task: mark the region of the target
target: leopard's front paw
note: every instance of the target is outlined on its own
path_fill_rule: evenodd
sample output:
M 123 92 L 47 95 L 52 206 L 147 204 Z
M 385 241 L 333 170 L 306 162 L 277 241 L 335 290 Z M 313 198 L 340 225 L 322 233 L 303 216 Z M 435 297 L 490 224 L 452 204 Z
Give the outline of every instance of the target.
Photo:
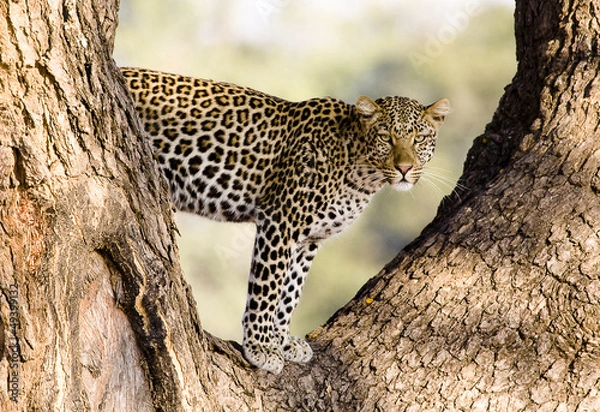
M 306 363 L 310 361 L 313 355 L 312 349 L 308 343 L 303 339 L 298 337 L 294 337 L 290 336 L 287 340 L 287 342 L 283 344 L 281 348 L 284 360 L 295 362 Z
M 280 349 L 272 346 L 244 343 L 243 348 L 244 356 L 248 362 L 257 367 L 274 373 L 279 374 L 283 368 L 284 364 L 284 360 Z

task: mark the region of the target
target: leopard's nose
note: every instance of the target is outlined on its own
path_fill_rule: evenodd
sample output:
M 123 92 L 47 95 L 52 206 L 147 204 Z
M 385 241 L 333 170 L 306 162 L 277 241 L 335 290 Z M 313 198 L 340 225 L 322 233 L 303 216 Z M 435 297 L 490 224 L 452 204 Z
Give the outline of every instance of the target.
M 396 165 L 395 168 L 404 176 L 411 170 L 413 166 L 411 165 Z

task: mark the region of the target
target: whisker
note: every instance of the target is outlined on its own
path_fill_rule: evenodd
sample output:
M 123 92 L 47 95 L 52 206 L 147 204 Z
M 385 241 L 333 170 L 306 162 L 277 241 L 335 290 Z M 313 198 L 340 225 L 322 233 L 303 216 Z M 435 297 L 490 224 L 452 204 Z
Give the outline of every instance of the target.
M 454 180 L 445 178 L 431 174 L 425 174 L 424 177 L 426 177 L 432 181 L 438 182 L 440 184 L 449 189 L 453 189 L 454 188 L 456 183 Z
M 429 182 L 437 187 L 435 181 L 446 187 L 453 190 L 448 194 L 450 196 L 455 195 L 459 201 L 462 201 L 460 194 L 460 191 L 466 191 L 468 188 L 465 186 L 454 181 L 454 180 L 446 178 L 442 179 L 438 176 L 429 175 L 423 180 Z M 442 190 L 439 187 L 437 188 Z
M 426 168 L 428 171 L 431 170 L 446 174 L 452 174 L 453 172 L 449 169 L 444 168 L 437 166 L 433 166 L 428 164 L 427 166 L 426 164 Z
M 426 174 L 432 178 L 438 181 L 447 185 L 452 185 L 453 187 L 455 186 L 459 189 L 464 190 L 468 189 L 467 187 L 460 183 L 459 183 L 457 178 L 452 178 L 447 176 L 447 175 L 430 170 L 430 168 L 427 168 Z
M 425 182 L 424 186 L 434 195 L 442 197 L 456 195 L 459 201 L 461 200 L 460 192 L 468 190 L 466 186 L 458 182 L 456 178 L 450 177 L 451 171 L 438 167 L 427 166 L 426 168 L 414 168 L 411 173 L 413 179 Z M 365 163 L 359 163 L 354 165 L 353 170 L 355 177 L 353 181 L 357 189 L 372 192 L 377 190 L 386 183 L 392 181 L 398 176 L 396 170 L 374 166 L 365 161 Z M 410 190 L 411 197 L 415 198 L 415 194 Z
M 430 179 L 426 176 L 423 176 L 422 181 L 426 184 L 428 188 L 432 189 L 433 193 L 437 195 L 442 197 L 446 195 L 446 192 L 439 187 L 434 181 Z
M 457 178 L 452 178 L 447 175 L 451 174 L 448 170 L 438 167 L 427 166 L 426 171 L 424 176 L 427 176 L 427 180 L 432 184 L 436 186 L 440 185 L 447 188 L 452 189 L 452 190 L 449 196 L 455 195 L 459 201 L 462 201 L 460 194 L 460 192 L 464 192 L 468 191 L 468 187 L 461 183 L 459 183 Z

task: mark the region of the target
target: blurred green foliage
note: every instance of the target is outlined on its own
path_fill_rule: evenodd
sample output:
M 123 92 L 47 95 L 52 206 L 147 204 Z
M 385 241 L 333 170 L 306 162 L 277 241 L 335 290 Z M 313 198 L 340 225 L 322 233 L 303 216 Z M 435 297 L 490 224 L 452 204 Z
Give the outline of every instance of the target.
M 387 189 L 378 194 L 363 217 L 345 233 L 328 242 L 317 256 L 292 324 L 292 332 L 303 334 L 322 323 L 405 245 L 433 218 L 441 198 L 452 191 L 472 139 L 482 132 L 497 105 L 498 100 L 515 71 L 514 46 L 511 5 L 505 2 L 479 1 L 413 2 L 386 0 L 332 0 L 328 1 L 306 0 L 122 0 L 114 59 L 122 66 L 136 66 L 238 83 L 292 100 L 328 95 L 352 102 L 361 94 L 377 97 L 388 95 L 409 96 L 427 104 L 443 96 L 450 99 L 453 110 L 441 130 L 436 155 L 429 166 L 430 176 L 409 193 L 398 193 Z M 196 298 L 203 327 L 222 338 L 239 340 L 254 231 L 254 226 L 212 222 L 194 215 L 178 214 L 182 266 Z

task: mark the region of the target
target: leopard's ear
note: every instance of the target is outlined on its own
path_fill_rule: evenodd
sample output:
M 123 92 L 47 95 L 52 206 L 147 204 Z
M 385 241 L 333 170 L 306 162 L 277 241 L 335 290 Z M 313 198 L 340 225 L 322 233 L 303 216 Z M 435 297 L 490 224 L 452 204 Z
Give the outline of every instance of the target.
M 443 124 L 445 117 L 450 111 L 450 103 L 448 99 L 442 98 L 437 101 L 426 108 L 425 115 L 428 120 L 437 128 L 438 128 Z
M 361 118 L 361 122 L 366 126 L 370 126 L 378 119 L 381 112 L 381 108 L 377 104 L 375 101 L 366 96 L 361 96 L 357 98 L 355 105 L 358 112 Z

